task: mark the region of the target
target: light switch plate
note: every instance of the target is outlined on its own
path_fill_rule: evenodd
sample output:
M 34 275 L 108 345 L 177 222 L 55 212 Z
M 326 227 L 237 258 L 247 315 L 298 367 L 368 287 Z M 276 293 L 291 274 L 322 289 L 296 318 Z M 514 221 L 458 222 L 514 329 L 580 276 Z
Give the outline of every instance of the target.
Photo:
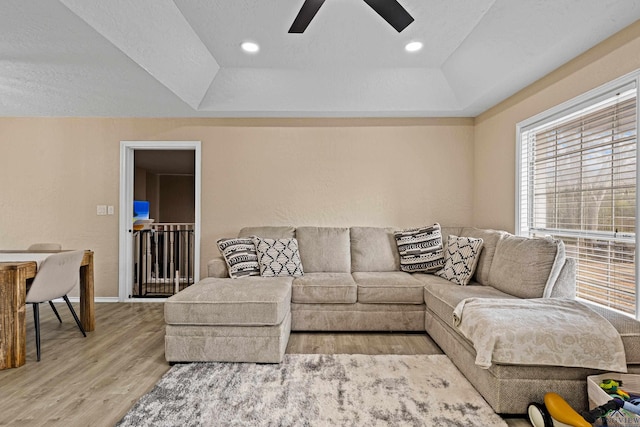
M 107 214 L 110 215 L 114 215 L 114 206 L 112 205 L 108 205 L 107 208 Z
M 106 215 L 107 213 L 107 206 L 105 205 L 97 205 L 97 215 Z

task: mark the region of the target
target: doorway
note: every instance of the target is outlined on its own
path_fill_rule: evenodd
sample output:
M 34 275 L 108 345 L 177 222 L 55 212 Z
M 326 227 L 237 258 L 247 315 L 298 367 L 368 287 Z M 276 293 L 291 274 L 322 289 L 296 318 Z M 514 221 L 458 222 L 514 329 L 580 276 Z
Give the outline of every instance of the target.
M 120 248 L 119 301 L 144 299 L 149 300 L 163 299 L 199 281 L 200 224 L 200 141 L 121 141 L 120 227 Z

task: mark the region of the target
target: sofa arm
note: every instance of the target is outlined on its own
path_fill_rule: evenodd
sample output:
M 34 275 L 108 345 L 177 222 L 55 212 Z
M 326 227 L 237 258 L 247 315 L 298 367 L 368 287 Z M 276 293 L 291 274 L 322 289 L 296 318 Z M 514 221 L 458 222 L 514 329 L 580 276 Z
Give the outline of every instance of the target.
M 229 277 L 227 265 L 225 261 L 222 257 L 218 257 L 213 259 L 208 262 L 207 267 L 208 277 L 221 278 L 227 278 Z
M 566 258 L 565 262 L 555 283 L 551 291 L 551 298 L 564 298 L 575 299 L 576 295 L 576 261 L 572 258 Z

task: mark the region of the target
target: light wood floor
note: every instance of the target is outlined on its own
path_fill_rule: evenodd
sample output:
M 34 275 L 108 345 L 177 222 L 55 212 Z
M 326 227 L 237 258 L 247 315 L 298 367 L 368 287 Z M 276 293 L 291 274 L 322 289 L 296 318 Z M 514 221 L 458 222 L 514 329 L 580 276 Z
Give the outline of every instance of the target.
M 59 323 L 48 306 L 41 305 L 42 347 L 42 362 L 36 362 L 35 346 L 31 307 L 27 312 L 27 363 L 19 368 L 0 371 L 0 426 L 112 426 L 123 417 L 136 400 L 150 389 L 170 367 L 164 359 L 164 329 L 162 303 L 103 303 L 96 305 L 96 330 L 83 338 L 66 307 L 62 304 L 57 306 L 64 323 Z M 292 333 L 287 350 L 288 353 L 436 354 L 441 351 L 430 338 L 423 334 L 378 334 Z M 510 427 L 529 426 L 527 421 L 520 419 L 507 419 Z

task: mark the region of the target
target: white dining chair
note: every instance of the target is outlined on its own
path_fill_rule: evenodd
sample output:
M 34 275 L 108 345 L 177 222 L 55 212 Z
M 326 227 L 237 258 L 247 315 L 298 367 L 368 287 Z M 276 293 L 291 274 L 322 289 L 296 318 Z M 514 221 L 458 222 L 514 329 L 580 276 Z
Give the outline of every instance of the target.
M 27 250 L 38 251 L 59 251 L 62 249 L 62 245 L 59 243 L 36 243 L 29 246 Z
M 50 255 L 41 262 L 32 284 L 26 295 L 26 302 L 33 305 L 34 318 L 36 337 L 37 361 L 41 359 L 39 304 L 43 302 L 49 302 L 60 322 L 61 319 L 52 302 L 53 299 L 62 297 L 66 303 L 83 335 L 87 337 L 79 319 L 70 302 L 67 295 L 79 281 L 79 271 L 85 251 L 79 250 L 58 253 Z
M 35 243 L 30 245 L 27 250 L 32 251 L 58 251 L 62 250 L 62 245 L 59 243 Z M 61 323 L 61 319 L 53 303 L 54 302 L 49 301 L 49 305 L 50 305 L 54 313 Z

